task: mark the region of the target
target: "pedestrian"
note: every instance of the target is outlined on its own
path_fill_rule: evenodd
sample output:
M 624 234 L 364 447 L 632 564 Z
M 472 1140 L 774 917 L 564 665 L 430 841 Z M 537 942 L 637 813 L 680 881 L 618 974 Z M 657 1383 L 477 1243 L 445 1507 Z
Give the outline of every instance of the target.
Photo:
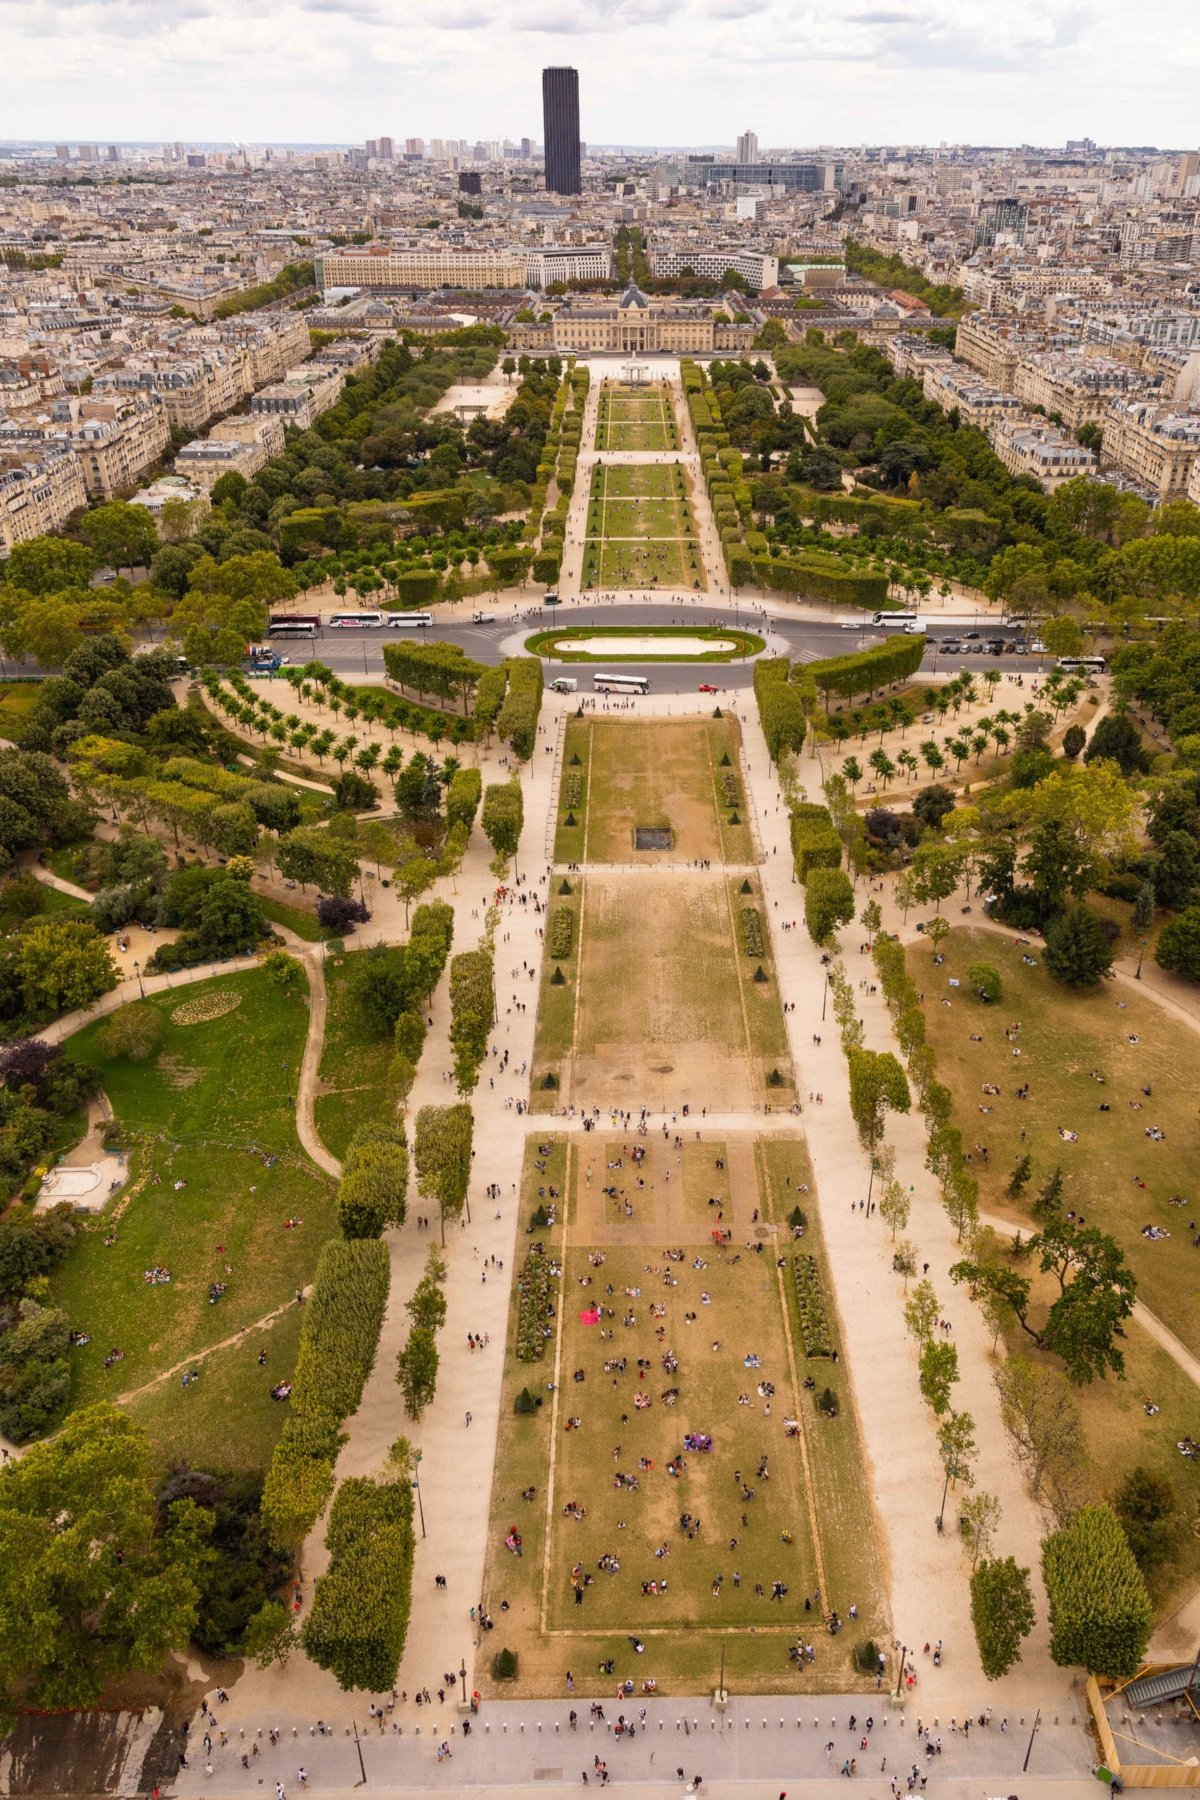
M 472 1413 L 468 1410 L 465 1415 L 465 1421 L 466 1429 L 470 1427 L 472 1420 Z

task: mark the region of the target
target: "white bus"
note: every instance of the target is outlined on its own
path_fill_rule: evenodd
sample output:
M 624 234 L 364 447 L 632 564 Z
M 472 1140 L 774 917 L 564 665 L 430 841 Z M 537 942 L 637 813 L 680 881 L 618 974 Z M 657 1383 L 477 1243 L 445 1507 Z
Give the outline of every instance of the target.
M 336 612 L 329 617 L 328 626 L 332 629 L 381 629 L 385 623 L 385 615 L 380 611 L 362 610 L 351 612 Z
M 284 615 L 274 615 L 269 618 L 268 627 L 268 634 L 273 637 L 283 637 L 308 640 L 315 640 L 321 625 L 320 616 Z
M 888 610 L 874 612 L 872 622 L 874 626 L 885 629 L 902 629 L 909 625 L 918 623 L 918 613 L 911 611 Z
M 647 676 L 632 674 L 614 674 L 596 673 L 593 678 L 594 688 L 601 693 L 618 693 L 641 694 L 648 693 L 650 684 Z
M 427 612 L 415 612 L 397 611 L 389 613 L 387 622 L 393 628 L 399 629 L 410 628 L 429 628 L 433 623 L 432 615 Z
M 1105 673 L 1107 666 L 1106 659 L 1099 655 L 1084 655 L 1084 656 L 1060 658 L 1055 665 L 1056 669 L 1066 673 L 1082 671 L 1098 673 Z

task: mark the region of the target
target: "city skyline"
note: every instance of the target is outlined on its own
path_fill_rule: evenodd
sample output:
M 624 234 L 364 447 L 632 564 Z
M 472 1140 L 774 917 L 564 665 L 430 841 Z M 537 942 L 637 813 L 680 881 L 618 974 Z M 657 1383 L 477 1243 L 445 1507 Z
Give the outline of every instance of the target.
M 592 144 L 681 145 L 694 141 L 693 122 L 721 120 L 729 143 L 751 124 L 761 145 L 960 142 L 1052 144 L 1087 135 L 1099 143 L 1183 145 L 1194 135 L 1194 90 L 1200 55 L 1183 0 L 1164 0 L 1151 33 L 1126 0 L 1087 13 L 1072 0 L 994 10 L 975 0 L 882 0 L 839 15 L 747 0 L 604 0 L 600 8 L 542 10 L 537 0 L 521 0 L 498 29 L 473 0 L 455 0 L 433 20 L 415 26 L 368 0 L 293 0 L 266 16 L 248 16 L 230 0 L 199 0 L 169 10 L 156 0 L 9 0 L 0 108 L 10 138 L 153 141 L 157 138 L 310 143 L 360 142 L 364 115 L 397 135 L 519 136 L 537 125 L 540 68 L 563 63 L 579 68 L 583 90 L 580 134 Z

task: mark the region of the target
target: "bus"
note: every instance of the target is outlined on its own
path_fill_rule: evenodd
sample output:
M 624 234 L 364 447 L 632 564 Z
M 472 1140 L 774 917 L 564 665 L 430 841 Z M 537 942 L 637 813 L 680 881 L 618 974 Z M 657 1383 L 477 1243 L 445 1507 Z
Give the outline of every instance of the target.
M 632 674 L 614 674 L 596 673 L 593 678 L 594 687 L 597 692 L 640 694 L 648 693 L 650 684 L 647 676 Z
M 919 616 L 915 611 L 888 610 L 876 611 L 873 615 L 872 620 L 873 626 L 885 628 L 900 628 L 908 624 L 917 622 Z
M 1103 674 L 1107 670 L 1106 659 L 1100 655 L 1084 655 L 1082 656 L 1060 658 L 1055 665 L 1056 669 L 1066 673 L 1083 672 Z
M 328 626 L 332 629 L 381 629 L 385 623 L 385 616 L 381 611 L 358 610 L 353 612 L 336 612 L 329 617 Z
M 432 615 L 427 612 L 415 612 L 398 611 L 389 613 L 387 622 L 393 628 L 401 629 L 406 628 L 429 628 L 433 623 Z
M 321 620 L 319 615 L 277 614 L 269 616 L 268 633 L 271 636 L 314 640 L 320 631 Z

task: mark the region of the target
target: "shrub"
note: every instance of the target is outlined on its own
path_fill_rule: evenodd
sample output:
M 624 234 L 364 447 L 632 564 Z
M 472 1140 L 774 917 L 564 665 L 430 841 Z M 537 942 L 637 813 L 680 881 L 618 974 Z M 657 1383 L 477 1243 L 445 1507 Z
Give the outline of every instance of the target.
M 743 943 L 746 955 L 761 957 L 764 953 L 764 944 L 761 915 L 756 907 L 744 907 L 741 916 Z
M 881 1665 L 880 1652 L 874 1639 L 868 1639 L 855 1648 L 854 1657 L 855 1663 L 860 1672 L 877 1675 Z
M 493 1659 L 492 1668 L 493 1677 L 498 1680 L 514 1680 L 519 1672 L 519 1658 L 516 1652 L 506 1648 L 500 1651 Z
M 814 1257 L 809 1254 L 793 1255 L 793 1270 L 801 1333 L 806 1357 L 829 1356 L 832 1350 L 818 1266 Z
M 1002 984 L 999 972 L 994 966 L 983 962 L 971 963 L 968 969 L 968 980 L 980 999 L 987 1003 L 994 1003 L 1001 998 Z

